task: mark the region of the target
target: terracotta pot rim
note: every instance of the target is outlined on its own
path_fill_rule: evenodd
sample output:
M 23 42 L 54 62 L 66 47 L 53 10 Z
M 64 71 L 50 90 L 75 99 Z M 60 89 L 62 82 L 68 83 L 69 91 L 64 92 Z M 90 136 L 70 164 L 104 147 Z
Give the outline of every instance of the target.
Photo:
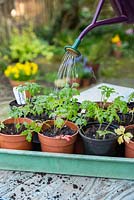
M 17 119 L 15 118 L 10 117 L 12 118 L 8 118 L 2 121 L 3 123 L 9 120 L 13 120 L 11 119 L 16 120 L 20 120 L 18 119 L 26 121 L 32 121 L 30 122 L 34 121 L 26 117 L 22 118 L 24 117 L 18 117 Z
M 51 138 L 52 140 L 57 140 L 58 139 L 58 140 L 61 139 L 61 140 L 64 140 L 62 138 L 56 138 L 56 136 L 55 137 L 49 137 L 49 136 L 46 136 L 41 133 L 38 133 L 41 137 L 49 138 L 50 139 Z M 66 121 L 69 122 L 70 124 L 72 124 L 76 126 L 77 130 L 76 130 L 76 133 L 73 134 L 73 135 L 71 135 L 71 137 L 73 137 L 76 136 L 78 133 L 79 132 L 79 127 L 74 123 L 70 121 Z M 51 122 L 55 120 L 47 120 L 47 122 Z M 66 135 L 67 136 L 67 135 Z M 69 136 L 70 136 L 70 135 Z
M 21 133 L 20 134 L 12 135 L 8 134 L 4 134 L 0 132 L 0 135 L 6 137 L 24 137 L 25 139 L 25 136 L 24 135 L 20 135 Z M 17 118 L 17 120 L 21 119 L 22 120 L 30 122 L 34 121 L 28 118 Z M 9 120 L 14 120 L 14 118 L 10 118 L 3 120 L 3 123 Z M 7 124 L 11 124 L 9 123 L 4 123 Z M 23 123 L 21 122 L 20 122 L 21 124 Z
M 17 80 L 9 79 L 10 82 L 14 82 L 18 83 L 16 82 L 20 83 L 33 82 L 35 82 L 35 79 L 31 79 L 23 81 Z
M 134 145 L 134 141 L 130 140 L 129 143 L 125 142 L 125 145 L 132 145 L 130 144 Z
M 12 135 L 0 133 L 0 136 L 9 137 L 24 137 L 25 139 L 25 136 L 23 135 L 18 134 L 14 135 Z

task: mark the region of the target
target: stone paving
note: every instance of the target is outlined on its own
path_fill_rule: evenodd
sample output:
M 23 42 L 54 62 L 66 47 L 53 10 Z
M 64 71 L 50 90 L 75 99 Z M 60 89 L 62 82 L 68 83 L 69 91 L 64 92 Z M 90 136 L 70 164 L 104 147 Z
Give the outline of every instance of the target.
M 133 200 L 134 195 L 134 182 L 125 180 L 119 181 L 121 180 L 101 178 L 81 177 L 75 176 L 59 175 L 39 173 L 31 173 L 8 171 L 1 171 L 0 176 L 0 194 L 1 200 Z

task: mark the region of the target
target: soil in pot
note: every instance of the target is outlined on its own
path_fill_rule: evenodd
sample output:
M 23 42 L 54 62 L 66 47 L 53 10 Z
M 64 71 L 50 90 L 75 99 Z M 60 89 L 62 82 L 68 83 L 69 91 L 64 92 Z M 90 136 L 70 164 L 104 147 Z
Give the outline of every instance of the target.
M 17 132 L 15 125 L 14 120 L 15 119 L 11 118 L 9 119 L 8 119 L 3 122 L 5 125 L 5 127 L 1 129 L 0 134 L 0 144 L 1 148 L 11 149 L 24 150 L 31 150 L 32 148 L 32 146 L 31 142 L 26 141 L 26 137 L 19 134 L 23 131 L 24 129 L 25 131 L 25 128 L 23 124 L 25 122 L 29 123 L 33 122 L 30 119 L 22 118 L 17 119 L 17 123 L 19 123 L 23 125 L 18 129 L 18 131 Z
M 73 153 L 74 151 L 74 144 L 76 140 L 78 132 L 78 128 L 74 123 L 66 121 L 68 122 L 65 123 L 65 127 L 62 128 L 61 133 L 60 131 L 56 133 L 55 134 L 53 123 L 54 125 L 54 121 L 52 119 L 46 123 L 50 122 L 49 123 L 49 128 L 47 124 L 44 124 L 42 128 L 42 133 L 39 133 L 39 139 L 41 143 L 41 147 L 42 151 L 47 152 L 64 153 Z M 51 125 L 52 127 L 51 129 L 50 127 Z M 50 131 L 49 129 L 50 128 Z
M 70 128 L 68 126 L 64 126 L 62 129 L 55 131 L 55 127 L 53 126 L 50 127 L 52 128 L 47 129 L 43 132 L 41 133 L 44 135 L 49 137 L 64 136 L 68 135 L 70 136 L 76 133 L 74 132 L 76 131 L 74 131 Z
M 104 140 L 102 137 L 98 137 L 96 140 L 96 132 L 98 129 L 99 124 L 96 122 L 92 123 L 90 123 L 85 127 L 83 129 L 85 134 L 81 133 L 80 134 L 84 143 L 84 146 L 85 154 L 90 155 L 108 156 L 116 156 L 118 155 L 117 150 L 118 143 L 117 142 L 117 138 L 116 134 L 107 134 Z M 109 126 L 108 130 L 113 131 L 114 128 L 117 128 L 113 126 Z M 107 124 L 103 124 L 102 127 L 102 131 L 106 126 Z
M 26 130 L 25 126 L 22 124 L 20 128 L 17 130 L 16 128 L 16 124 L 12 123 L 13 124 L 5 124 L 5 129 L 4 127 L 1 131 L 2 134 L 11 135 L 17 135 L 21 134 L 22 131 Z
M 43 121 L 50 120 L 49 116 L 44 112 L 45 113 L 43 113 L 40 115 L 33 115 L 29 113 L 26 117 L 32 120 L 38 120 Z

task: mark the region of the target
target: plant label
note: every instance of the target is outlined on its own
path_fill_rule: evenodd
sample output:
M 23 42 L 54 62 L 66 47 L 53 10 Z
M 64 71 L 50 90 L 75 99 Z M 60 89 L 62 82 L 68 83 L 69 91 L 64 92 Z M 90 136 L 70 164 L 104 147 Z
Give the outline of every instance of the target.
M 26 103 L 26 96 L 25 91 L 21 92 L 17 90 L 19 89 L 17 87 L 13 87 L 13 92 L 16 100 L 19 105 L 22 105 Z

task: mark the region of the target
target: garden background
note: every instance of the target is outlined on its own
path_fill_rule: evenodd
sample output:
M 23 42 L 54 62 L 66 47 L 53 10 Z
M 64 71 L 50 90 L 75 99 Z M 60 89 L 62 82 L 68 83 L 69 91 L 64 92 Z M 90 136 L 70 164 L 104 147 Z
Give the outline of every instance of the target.
M 6 78 L 4 72 L 8 65 L 12 65 L 17 62 L 24 63 L 28 61 L 38 64 L 39 69 L 36 79 L 37 82 L 44 86 L 44 92 L 46 93 L 50 91 L 54 88 L 54 82 L 57 77 L 57 72 L 63 56 L 64 54 L 64 46 L 68 45 L 72 45 L 79 34 L 92 20 L 93 15 L 98 2 L 98 0 L 79 0 L 77 1 L 67 0 L 0 0 L 0 40 L 1 44 L 0 49 L 0 73 L 1 77 L 0 82 L 0 96 L 1 101 L 4 99 L 12 99 L 13 95 L 12 88 L 7 77 Z M 124 86 L 133 87 L 134 81 L 134 26 L 126 24 L 117 24 L 115 25 L 100 27 L 93 30 L 84 37 L 79 49 L 83 56 L 77 63 L 77 70 L 78 76 L 82 79 L 86 78 L 90 80 L 89 83 L 90 85 L 97 82 L 106 82 Z M 115 16 L 115 14 L 108 0 L 107 0 L 102 10 L 100 18 L 103 19 Z M 96 79 L 91 77 L 93 69 Z M 88 73 L 85 69 L 85 66 L 89 67 Z M 97 71 L 94 67 L 97 63 Z

